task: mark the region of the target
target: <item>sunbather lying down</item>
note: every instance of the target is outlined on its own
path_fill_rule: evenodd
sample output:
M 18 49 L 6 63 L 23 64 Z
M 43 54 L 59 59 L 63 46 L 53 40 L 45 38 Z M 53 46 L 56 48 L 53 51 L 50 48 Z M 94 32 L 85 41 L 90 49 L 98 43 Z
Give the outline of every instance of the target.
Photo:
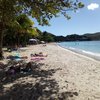
M 31 57 L 47 57 L 49 55 L 44 55 L 41 51 L 40 53 L 30 54 Z
M 31 60 L 36 61 L 40 61 L 45 59 L 42 57 L 31 57 Z
M 21 56 L 23 57 L 17 56 L 13 56 L 11 55 L 6 58 L 8 59 L 14 60 L 17 59 L 27 59 L 29 57 L 25 56 Z

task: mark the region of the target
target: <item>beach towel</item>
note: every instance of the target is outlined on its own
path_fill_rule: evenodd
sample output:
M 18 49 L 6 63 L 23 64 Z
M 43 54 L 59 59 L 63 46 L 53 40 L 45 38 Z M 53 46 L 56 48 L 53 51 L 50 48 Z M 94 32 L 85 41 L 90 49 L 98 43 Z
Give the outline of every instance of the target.
M 44 58 L 40 57 L 31 57 L 31 60 L 36 61 L 44 60 Z

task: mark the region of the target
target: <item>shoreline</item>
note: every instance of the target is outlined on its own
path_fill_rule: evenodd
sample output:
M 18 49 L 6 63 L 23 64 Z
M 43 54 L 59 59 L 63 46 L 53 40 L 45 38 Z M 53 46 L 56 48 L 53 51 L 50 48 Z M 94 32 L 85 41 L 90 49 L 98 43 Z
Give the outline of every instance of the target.
M 100 61 L 100 57 L 99 57 L 95 55 L 94 55 L 84 52 L 78 50 L 77 52 L 76 50 L 64 47 L 58 44 L 57 43 L 58 46 L 65 49 L 66 50 L 68 50 L 74 52 L 74 53 L 79 54 L 83 56 L 88 57 L 90 59 L 97 60 L 95 61 Z

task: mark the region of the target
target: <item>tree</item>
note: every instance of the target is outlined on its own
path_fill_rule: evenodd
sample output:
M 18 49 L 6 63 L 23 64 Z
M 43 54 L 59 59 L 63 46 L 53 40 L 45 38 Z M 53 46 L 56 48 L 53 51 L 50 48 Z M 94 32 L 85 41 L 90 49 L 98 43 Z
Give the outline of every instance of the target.
M 57 17 L 60 13 L 62 14 L 69 19 L 70 18 L 67 14 L 66 12 L 71 10 L 75 10 L 74 11 L 78 9 L 78 8 L 82 8 L 84 5 L 80 2 L 77 0 L 0 0 L 0 55 L 2 58 L 2 47 L 3 39 L 3 35 L 5 28 L 6 25 L 9 24 L 15 20 L 16 16 L 23 13 L 33 17 L 34 18 L 36 18 L 40 25 L 47 25 L 49 24 L 49 20 L 53 17 Z
M 38 33 L 34 27 L 33 28 L 34 23 L 27 15 L 23 14 L 20 15 L 16 17 L 16 20 L 12 23 L 13 24 L 7 27 L 7 32 L 6 30 L 5 35 L 4 38 L 6 43 L 7 41 L 8 45 L 12 45 L 12 46 L 16 45 L 20 45 L 20 44 L 25 46 L 27 42 L 29 39 L 29 37 L 36 36 L 38 35 Z M 5 43 L 4 43 L 5 45 L 7 44 Z
M 54 42 L 55 35 L 52 34 L 48 32 L 44 31 L 41 36 L 42 41 L 49 42 Z
M 16 17 L 18 18 L 16 18 L 17 24 L 17 29 L 15 26 L 15 30 L 17 39 L 17 45 L 21 44 L 20 43 L 20 40 L 24 40 L 21 42 L 25 42 L 26 45 L 26 37 L 31 34 L 34 34 L 33 30 L 34 32 L 35 30 L 33 27 L 34 24 L 32 20 L 30 20 L 30 19 L 27 15 L 23 14 L 22 14 Z

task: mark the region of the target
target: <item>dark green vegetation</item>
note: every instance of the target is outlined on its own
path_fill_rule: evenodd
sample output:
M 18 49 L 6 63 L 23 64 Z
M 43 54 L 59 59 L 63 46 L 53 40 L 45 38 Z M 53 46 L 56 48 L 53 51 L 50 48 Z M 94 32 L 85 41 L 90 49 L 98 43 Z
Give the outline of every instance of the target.
M 24 29 L 23 33 L 24 32 L 25 34 L 27 30 L 26 26 L 28 27 L 27 25 L 23 26 L 25 24 L 22 22 L 23 24 L 22 26 L 21 21 L 21 20 L 16 19 L 16 17 L 17 17 L 24 14 L 24 15 L 29 16 L 30 16 L 36 19 L 40 25 L 49 25 L 49 21 L 51 18 L 59 16 L 61 14 L 63 14 L 67 19 L 71 19 L 70 18 L 67 13 L 69 11 L 75 11 L 79 8 L 85 7 L 84 6 L 80 1 L 76 0 L 0 0 L 0 58 L 2 58 L 2 51 L 3 39 L 5 34 L 6 28 L 9 29 L 6 27 L 11 27 L 15 26 L 19 29 L 16 30 L 16 32 L 19 39 L 19 35 L 18 34 L 22 33 L 23 28 L 21 31 L 20 28 L 21 27 L 17 24 L 21 24 L 22 27 L 21 28 L 23 27 Z M 7 36 L 12 35 L 10 34 L 14 32 L 10 32 L 14 28 L 10 28 L 9 33 L 7 32 L 9 35 Z M 18 41 L 20 40 L 15 40 Z M 18 25 L 19 27 L 17 27 Z M 14 31 L 15 33 L 15 30 Z M 13 44 L 13 41 L 12 42 Z
M 22 14 L 16 17 L 16 21 L 12 23 L 14 24 L 11 26 L 12 25 L 7 25 L 5 28 L 4 37 L 3 38 L 4 42 L 2 43 L 6 46 L 10 46 L 21 45 L 26 45 L 30 37 L 31 39 L 33 35 L 35 38 L 38 34 L 38 31 L 37 33 L 36 28 L 33 28 L 34 23 L 28 18 L 29 17 L 24 14 Z
M 72 34 L 73 35 L 68 35 L 64 37 L 65 36 L 58 36 L 56 37 L 56 41 L 87 41 L 91 39 L 86 36 L 82 35 Z
M 81 35 L 74 34 L 65 36 L 57 36 L 51 33 L 47 32 L 46 31 L 42 32 L 37 28 L 32 27 L 31 24 L 33 25 L 33 24 L 29 18 L 27 17 L 25 18 L 28 18 L 28 22 L 27 20 L 28 24 L 27 22 L 25 27 L 22 23 L 20 24 L 21 26 L 19 27 L 22 27 L 22 31 L 21 29 L 17 30 L 13 28 L 13 29 L 8 27 L 8 30 L 7 28 L 6 32 L 4 36 L 4 40 L 6 41 L 3 42 L 4 46 L 12 46 L 19 45 L 26 46 L 28 43 L 30 38 L 35 38 L 41 40 L 39 41 L 52 42 L 56 42 L 71 41 L 87 41 L 100 40 L 100 32 L 96 33 L 91 33 L 93 34 L 89 33 Z M 22 21 L 23 18 L 24 21 L 24 18 L 23 17 L 21 18 L 22 15 L 17 19 L 22 18 L 20 19 L 22 20 L 20 21 Z M 24 27 L 26 28 L 23 28 Z
M 42 39 L 43 40 L 47 42 L 57 42 L 70 41 L 87 41 L 100 40 L 100 32 L 95 33 L 91 33 L 80 35 L 75 34 L 64 36 L 56 36 L 52 34 L 47 32 L 43 32 L 43 34 L 41 31 L 42 37 L 41 35 Z
M 87 41 L 100 40 L 100 32 L 96 33 L 91 33 L 80 35 L 75 34 L 64 36 L 57 36 L 53 37 L 56 39 L 54 40 L 58 42 L 65 41 Z
M 100 32 L 98 32 L 93 34 L 89 33 L 83 35 L 85 36 L 91 40 L 100 40 Z

